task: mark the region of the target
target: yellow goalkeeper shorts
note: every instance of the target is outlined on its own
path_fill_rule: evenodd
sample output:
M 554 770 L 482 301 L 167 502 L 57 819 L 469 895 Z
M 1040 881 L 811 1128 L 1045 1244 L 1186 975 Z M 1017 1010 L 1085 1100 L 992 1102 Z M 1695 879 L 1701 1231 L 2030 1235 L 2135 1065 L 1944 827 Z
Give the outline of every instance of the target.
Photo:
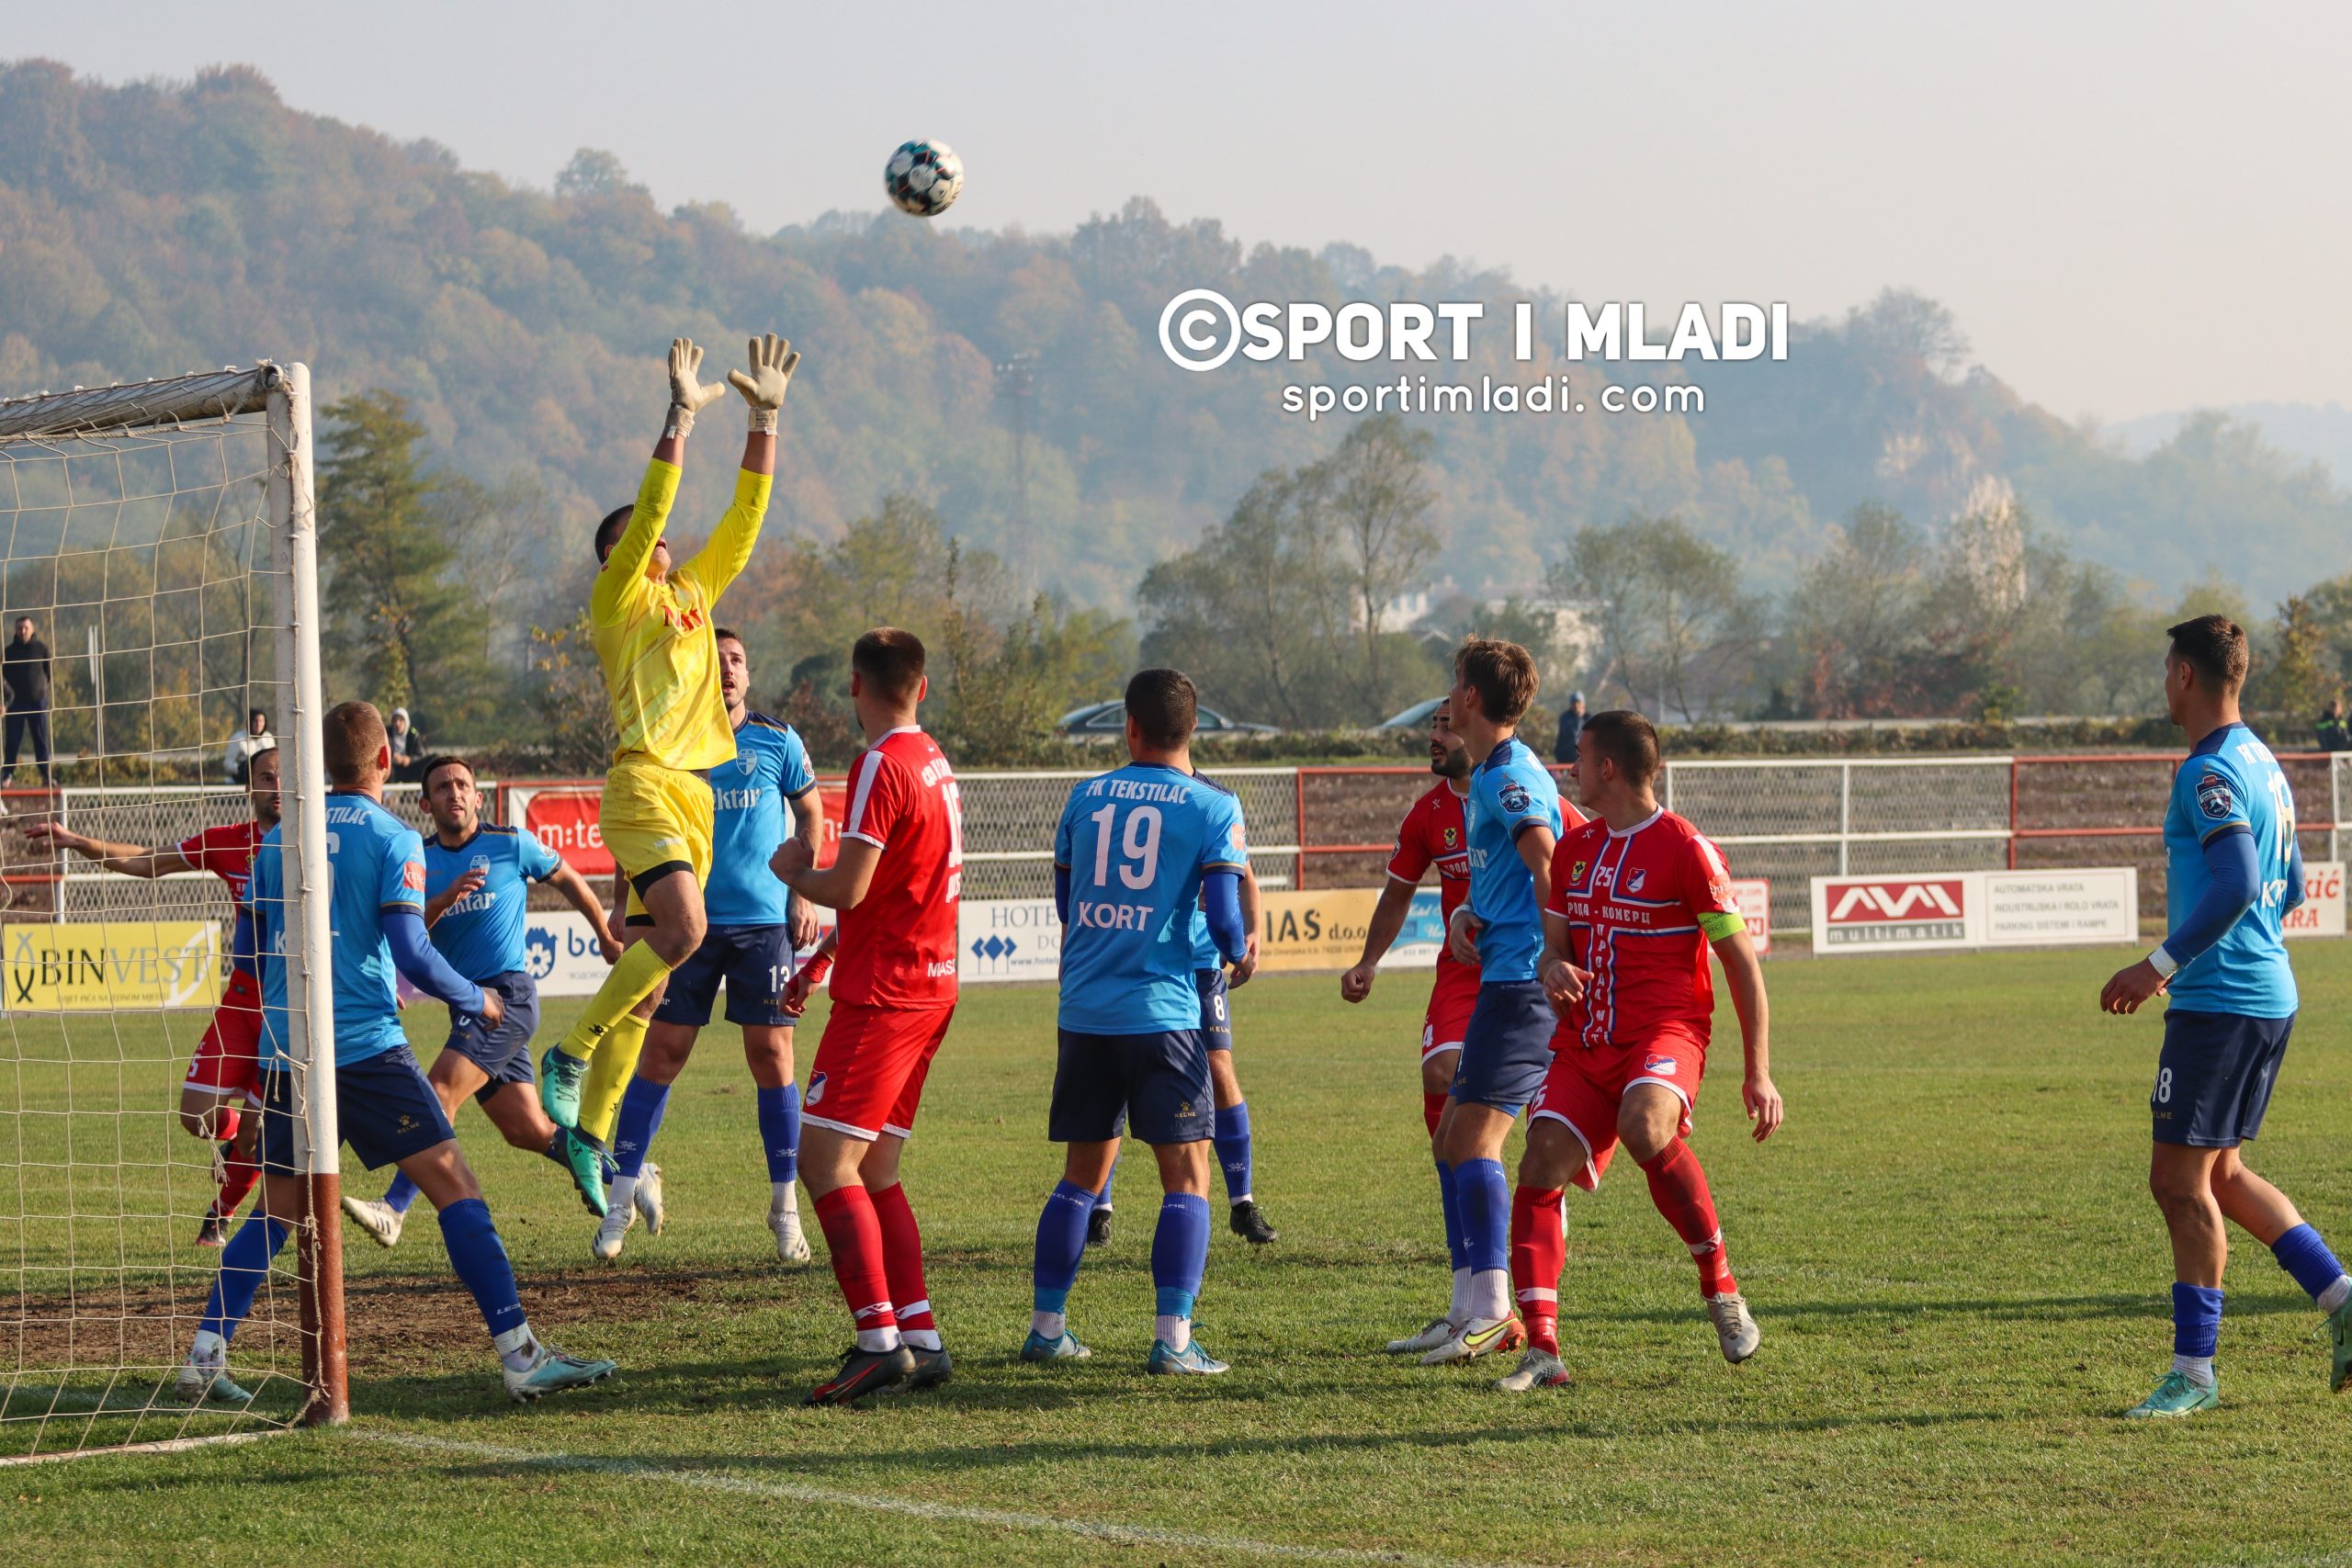
M 630 884 L 627 910 L 632 918 L 645 913 L 639 888 L 681 868 L 690 872 L 698 886 L 707 884 L 713 864 L 714 795 L 709 782 L 699 773 L 671 768 L 634 756 L 615 764 L 608 774 L 601 800 L 600 824 L 603 840 Z

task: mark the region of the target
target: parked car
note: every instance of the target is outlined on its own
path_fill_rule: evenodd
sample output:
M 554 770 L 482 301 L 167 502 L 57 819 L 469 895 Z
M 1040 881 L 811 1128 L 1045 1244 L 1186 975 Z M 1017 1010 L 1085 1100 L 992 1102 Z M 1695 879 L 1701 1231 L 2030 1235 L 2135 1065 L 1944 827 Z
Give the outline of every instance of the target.
M 1121 699 L 1085 705 L 1063 716 L 1056 727 L 1058 733 L 1079 739 L 1111 739 L 1124 734 L 1125 710 Z M 1271 736 L 1281 733 L 1276 727 L 1232 719 L 1205 706 L 1197 709 L 1196 734 L 1215 737 Z
M 1435 710 L 1447 700 L 1443 697 L 1436 697 L 1418 703 L 1386 719 L 1375 728 L 1382 731 L 1404 730 L 1410 731 L 1426 731 Z

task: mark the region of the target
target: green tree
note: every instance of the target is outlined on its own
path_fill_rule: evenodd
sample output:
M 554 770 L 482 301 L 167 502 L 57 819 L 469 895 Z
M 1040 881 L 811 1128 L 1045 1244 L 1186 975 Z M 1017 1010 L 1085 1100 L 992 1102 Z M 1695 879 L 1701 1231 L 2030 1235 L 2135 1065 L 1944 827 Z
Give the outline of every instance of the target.
M 1311 468 L 1317 501 L 1329 511 L 1340 569 L 1346 577 L 1363 649 L 1360 682 L 1364 710 L 1385 706 L 1396 694 L 1385 628 L 1386 607 L 1402 592 L 1421 584 L 1443 541 L 1428 515 L 1435 498 L 1423 470 L 1433 440 L 1427 431 L 1409 427 L 1396 414 L 1380 414 L 1355 425 L 1334 456 Z
M 1617 525 L 1579 530 L 1547 576 L 1550 592 L 1563 603 L 1589 606 L 1600 635 L 1594 685 L 1620 692 L 1637 705 L 1652 705 L 1660 721 L 1713 717 L 1734 705 L 1761 637 L 1764 604 L 1745 590 L 1739 562 L 1727 549 L 1699 537 L 1678 518 L 1633 513 Z
M 444 726 L 478 722 L 494 706 L 487 658 L 489 615 L 457 570 L 458 551 L 427 502 L 432 490 L 419 450 L 425 434 L 400 397 L 379 390 L 345 398 L 323 410 L 326 427 L 318 475 L 322 603 L 333 655 L 351 686 L 381 706 L 415 705 Z
M 2326 645 L 2324 628 L 2309 597 L 2290 596 L 2278 606 L 2278 618 L 2264 649 L 2259 651 L 2247 694 L 2247 707 L 2293 725 L 2309 725 L 2337 684 L 2323 663 Z

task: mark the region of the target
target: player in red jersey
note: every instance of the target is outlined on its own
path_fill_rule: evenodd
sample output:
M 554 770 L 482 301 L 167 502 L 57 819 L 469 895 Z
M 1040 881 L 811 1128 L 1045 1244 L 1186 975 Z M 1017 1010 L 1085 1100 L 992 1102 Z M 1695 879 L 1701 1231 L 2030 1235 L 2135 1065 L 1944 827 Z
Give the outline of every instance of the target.
M 1652 786 L 1660 765 L 1656 730 L 1640 714 L 1622 709 L 1589 718 L 1578 741 L 1578 795 L 1595 818 L 1563 833 L 1555 852 L 1541 980 L 1564 1021 L 1554 1064 L 1532 1106 L 1512 1210 L 1510 1263 L 1530 1345 L 1518 1369 L 1497 1384 L 1508 1393 L 1566 1382 L 1557 1338 L 1557 1284 L 1565 1262 L 1564 1186 L 1595 1189 L 1621 1140 L 1645 1175 L 1655 1205 L 1685 1242 L 1698 1268 L 1701 1292 L 1726 1359 L 1736 1364 L 1753 1354 L 1761 1337 L 1731 1273 L 1706 1176 L 1686 1141 L 1704 1067 L 1714 1004 L 1708 948 L 1721 960 L 1741 1028 L 1745 1055 L 1743 1101 L 1759 1143 L 1782 1122 L 1782 1100 L 1770 1076 L 1769 1011 L 1762 975 L 1720 852 L 1687 820 L 1659 807 Z
M 210 872 L 225 884 L 235 908 L 231 963 L 221 999 L 196 1050 L 183 1086 L 179 1112 L 182 1126 L 192 1135 L 216 1141 L 215 1162 L 219 1190 L 199 1228 L 198 1245 L 219 1248 L 226 1236 L 226 1224 L 260 1179 L 254 1155 L 261 1119 L 243 1117 L 235 1102 L 243 1098 L 259 1111 L 259 1050 L 262 1002 L 252 953 L 252 929 L 246 890 L 254 847 L 279 818 L 280 759 L 274 747 L 250 754 L 245 784 L 252 817 L 246 821 L 203 829 L 168 849 L 96 840 L 53 823 L 36 823 L 26 829 L 28 839 L 47 840 L 126 875 L 153 878 L 192 872 Z
M 1373 987 L 1379 961 L 1388 952 L 1406 923 L 1418 885 L 1431 866 L 1438 870 L 1442 916 L 1447 925 L 1468 895 L 1469 866 L 1464 806 L 1471 763 L 1466 745 L 1450 728 L 1450 707 L 1442 700 L 1430 716 L 1430 769 L 1439 781 L 1411 807 L 1400 825 L 1386 883 L 1371 919 L 1360 960 L 1340 978 L 1340 995 L 1350 1004 L 1363 1001 Z M 1434 978 L 1419 1044 L 1424 1117 L 1432 1140 L 1449 1092 L 1466 1024 L 1478 997 L 1479 967 L 1461 961 L 1441 937 Z M 1440 1156 L 1436 1160 L 1444 1231 L 1454 1277 L 1454 1306 L 1411 1338 L 1389 1342 L 1390 1351 L 1426 1350 L 1451 1338 L 1471 1271 L 1452 1190 L 1452 1167 Z
M 962 852 L 959 792 L 949 761 L 916 721 L 926 688 L 923 645 L 910 632 L 885 626 L 861 636 L 852 652 L 852 694 L 867 746 L 852 766 L 836 863 L 820 872 L 803 840 L 787 840 L 770 861 L 776 874 L 805 899 L 839 910 L 839 927 L 786 990 L 786 1010 L 797 1014 L 830 967 L 831 1007 L 804 1098 L 800 1178 L 810 1192 L 855 1329 L 855 1342 L 838 1373 L 810 1393 L 809 1404 L 846 1404 L 874 1392 L 936 1387 L 953 1370 L 927 1297 L 919 1229 L 900 1182 L 899 1165 L 931 1062 L 946 1032 L 957 997 L 956 950 Z

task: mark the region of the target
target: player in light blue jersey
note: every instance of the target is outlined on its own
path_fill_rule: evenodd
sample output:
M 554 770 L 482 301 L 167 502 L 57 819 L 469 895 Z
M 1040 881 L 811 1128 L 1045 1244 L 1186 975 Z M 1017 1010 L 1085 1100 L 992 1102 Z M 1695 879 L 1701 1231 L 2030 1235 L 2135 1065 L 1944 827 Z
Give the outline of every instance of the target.
M 1204 902 L 1218 960 L 1243 984 L 1256 963 L 1239 897 L 1249 859 L 1242 814 L 1233 795 L 1192 773 L 1189 748 L 1198 705 L 1192 681 L 1174 670 L 1146 670 L 1131 680 L 1125 697 L 1130 764 L 1074 788 L 1056 830 L 1056 899 L 1063 922 L 1057 1064 L 1047 1136 L 1068 1146 L 1062 1179 L 1046 1203 L 1035 1235 L 1033 1325 L 1020 1355 L 1033 1363 L 1089 1355 L 1068 1327 L 1066 1311 L 1093 1210 L 1128 1121 L 1157 1158 L 1164 1196 L 1151 1252 L 1157 1307 L 1148 1371 L 1210 1375 L 1228 1370 L 1192 1338 L 1192 1319 L 1208 1251 L 1208 1152 L 1216 1123 L 1193 937 L 1194 909 Z
M 771 1185 L 767 1219 L 780 1262 L 798 1268 L 812 1258 L 796 1205 L 800 1102 L 796 1079 L 794 1015 L 784 1006 L 797 952 L 814 949 L 820 933 L 814 910 L 792 894 L 769 868 L 771 857 L 788 837 L 799 840 L 814 858 L 822 842 L 823 807 L 805 747 L 792 727 L 748 709 L 750 677 L 746 648 L 738 634 L 721 627 L 715 632 L 720 692 L 734 734 L 737 756 L 710 771 L 715 801 L 714 856 L 704 895 L 708 928 L 695 953 L 668 977 L 615 1123 L 614 1154 L 618 1168 L 611 1207 L 591 1247 L 600 1261 L 618 1257 L 628 1225 L 642 1213 L 651 1234 L 660 1235 L 665 1217 L 660 1167 L 647 1161 L 673 1086 L 710 1016 L 722 981 L 727 994 L 725 1019 L 740 1026 L 755 1094 L 756 1119 Z
M 2222 615 L 2208 615 L 2170 627 L 2165 687 L 2169 718 L 2188 733 L 2191 750 L 2177 773 L 2165 820 L 2168 936 L 2150 955 L 2113 976 L 2100 996 L 2103 1011 L 2130 1015 L 2159 993 L 2170 994 L 2152 1108 L 2151 1190 L 2165 1219 L 2176 1263 L 2174 1367 L 2131 1417 L 2183 1416 L 2219 1404 L 2213 1361 L 2222 1312 L 2227 1220 L 2252 1233 L 2327 1314 L 2333 1389 L 2352 1384 L 2352 1278 L 2286 1195 L 2244 1165 L 2239 1145 L 2260 1131 L 2300 1003 L 2283 938 L 2283 917 L 2304 900 L 2304 874 L 2291 793 L 2274 756 L 2240 719 L 2239 695 L 2249 664 L 2245 631 Z
M 500 994 L 503 1015 L 494 1025 L 453 1006 L 448 1037 L 427 1078 L 451 1122 L 463 1100 L 471 1094 L 508 1145 L 547 1156 L 569 1172 L 591 1212 L 602 1213 L 605 1203 L 601 1157 L 593 1145 L 547 1118 L 538 1101 L 529 1046 L 539 1019 L 537 983 L 527 969 L 526 911 L 529 883 L 548 882 L 597 930 L 608 964 L 620 952 L 605 932 L 605 911 L 589 882 L 525 829 L 484 823 L 473 765 L 461 756 L 428 758 L 419 776 L 435 834 L 424 842 L 424 916 L 433 943 L 460 977 Z M 385 1248 L 395 1246 L 419 1188 L 405 1173 L 397 1173 L 380 1201 L 345 1195 L 341 1206 L 356 1224 Z
M 1470 875 L 1469 896 L 1450 922 L 1448 939 L 1457 960 L 1479 966 L 1480 986 L 1435 1137 L 1451 1170 L 1440 1186 L 1468 1264 L 1455 1272 L 1454 1296 L 1445 1315 L 1408 1339 L 1388 1342 L 1392 1352 L 1420 1350 L 1423 1364 L 1445 1364 L 1521 1348 L 1526 1334 L 1512 1307 L 1509 1270 L 1510 1190 L 1500 1159 L 1511 1125 L 1544 1083 L 1559 1020 L 1537 975 L 1544 944 L 1542 909 L 1549 898 L 1552 853 L 1565 819 L 1557 788 L 1548 770 L 1515 731 L 1538 690 L 1538 673 L 1530 653 L 1514 643 L 1473 637 L 1457 649 L 1448 711 L 1473 762 L 1464 810 Z
M 601 1380 L 616 1371 L 612 1361 L 572 1358 L 537 1339 L 526 1318 L 511 1266 L 474 1175 L 401 1029 L 395 972 L 426 993 L 495 1027 L 503 1014 L 501 996 L 459 976 L 431 945 L 423 918 L 425 876 L 420 836 L 384 808 L 380 796 L 392 760 L 383 720 L 369 704 L 354 702 L 334 707 L 323 718 L 325 768 L 333 784 L 326 813 L 335 1105 L 342 1139 L 368 1168 L 396 1163 L 435 1204 L 451 1264 L 477 1303 L 503 1364 L 505 1390 L 518 1402 Z M 263 995 L 263 1205 L 231 1239 L 175 1392 L 189 1403 L 244 1404 L 252 1398 L 228 1376 L 227 1347 L 288 1234 L 307 1215 L 310 1179 L 295 1162 L 295 1091 L 287 1059 L 289 1043 L 285 886 L 278 829 L 272 829 L 255 853 L 250 887 Z
M 1227 1192 L 1229 1230 L 1251 1245 L 1267 1245 L 1280 1236 L 1255 1201 L 1253 1187 L 1253 1138 L 1250 1111 L 1234 1066 L 1231 992 L 1236 983 L 1229 981 L 1204 908 L 1196 907 L 1191 921 L 1195 985 L 1200 999 L 1199 1025 L 1208 1050 L 1216 1118 L 1213 1144 Z M 1087 1246 L 1103 1246 L 1110 1239 L 1116 1159 L 1111 1175 L 1105 1178 L 1089 1221 Z M 1253 958 L 1259 942 L 1259 889 L 1252 871 L 1245 865 L 1241 874 L 1240 903 Z

